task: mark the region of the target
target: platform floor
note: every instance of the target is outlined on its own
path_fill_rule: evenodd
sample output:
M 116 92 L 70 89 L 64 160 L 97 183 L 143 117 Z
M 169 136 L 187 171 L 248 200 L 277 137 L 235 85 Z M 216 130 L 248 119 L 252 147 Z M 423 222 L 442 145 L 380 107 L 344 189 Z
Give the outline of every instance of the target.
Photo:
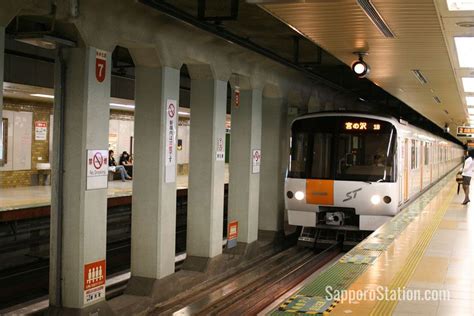
M 281 302 L 280 306 L 270 313 L 274 315 L 314 315 L 318 311 L 326 310 L 325 314 L 334 315 L 474 315 L 474 205 L 462 206 L 463 194 L 457 195 L 454 174 L 451 174 L 412 203 L 391 221 L 383 226 L 334 264 L 317 276 L 307 285 Z M 332 285 L 331 294 L 359 295 L 359 298 L 339 302 L 329 299 L 327 285 Z M 428 296 L 442 296 L 444 300 L 433 300 Z M 414 294 L 419 299 L 410 299 Z M 474 191 L 471 195 L 474 202 Z M 399 289 L 401 294 L 397 297 Z
M 45 206 L 50 205 L 51 197 L 51 186 L 30 186 L 28 187 L 4 188 L 0 188 L 0 212 L 35 207 Z M 108 182 L 108 198 L 128 196 L 132 195 L 133 180 L 123 182 L 118 180 Z M 188 189 L 188 175 L 177 175 L 177 189 Z M 229 171 L 228 166 L 226 163 L 225 174 L 225 183 L 229 183 Z

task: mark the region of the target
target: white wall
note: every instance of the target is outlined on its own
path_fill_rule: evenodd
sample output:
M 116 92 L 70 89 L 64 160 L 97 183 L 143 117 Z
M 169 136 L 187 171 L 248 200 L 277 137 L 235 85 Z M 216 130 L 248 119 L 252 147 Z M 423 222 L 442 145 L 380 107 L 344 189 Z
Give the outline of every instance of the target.
M 20 112 L 4 110 L 3 113 L 3 117 L 8 119 L 8 129 L 7 164 L 0 168 L 0 171 L 21 170 L 31 170 L 31 157 L 32 135 L 32 124 L 33 112 Z
M 179 125 L 177 134 L 178 138 L 182 140 L 182 149 L 177 151 L 177 163 L 180 164 L 188 164 L 189 162 L 189 133 L 190 129 L 189 125 Z
M 114 150 L 115 154 L 115 158 L 118 163 L 118 159 L 123 151 L 128 151 L 126 152 L 131 153 L 132 149 L 130 143 L 131 139 L 134 135 L 134 122 L 126 120 L 109 120 L 109 149 Z

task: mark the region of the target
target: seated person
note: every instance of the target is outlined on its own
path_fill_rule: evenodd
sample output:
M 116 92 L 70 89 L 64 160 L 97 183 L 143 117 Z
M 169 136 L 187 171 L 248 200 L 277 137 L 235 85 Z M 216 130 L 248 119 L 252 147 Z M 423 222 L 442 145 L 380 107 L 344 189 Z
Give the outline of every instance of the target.
M 117 164 L 113 156 L 114 155 L 114 151 L 113 150 L 109 150 L 109 171 L 111 171 L 115 173 L 120 173 L 122 181 L 123 181 L 124 183 L 125 179 L 130 180 L 133 178 L 129 176 L 124 166 L 122 165 L 117 165 Z
M 132 165 L 131 160 L 131 158 L 127 151 L 123 151 L 122 155 L 120 156 L 119 163 L 121 165 Z
M 119 162 L 120 165 L 124 166 L 127 172 L 130 176 L 133 176 L 133 166 L 132 159 L 129 153 L 125 151 L 124 150 L 120 157 Z

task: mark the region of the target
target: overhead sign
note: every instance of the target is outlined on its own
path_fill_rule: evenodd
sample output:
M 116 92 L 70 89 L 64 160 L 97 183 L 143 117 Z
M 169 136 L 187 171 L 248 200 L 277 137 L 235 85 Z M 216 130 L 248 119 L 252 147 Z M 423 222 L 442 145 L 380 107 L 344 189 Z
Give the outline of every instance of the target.
M 106 75 L 107 61 L 107 52 L 102 50 L 97 49 L 96 52 L 96 65 L 95 69 L 96 79 L 99 83 L 102 83 L 105 79 Z
M 460 137 L 469 137 L 474 136 L 474 127 L 466 126 L 461 126 L 457 127 L 457 136 Z
M 216 143 L 216 161 L 225 161 L 224 141 L 222 137 L 218 137 Z
M 261 150 L 259 149 L 253 149 L 252 152 L 252 173 L 255 174 L 260 173 L 261 155 Z
M 166 135 L 165 162 L 165 183 L 171 183 L 176 181 L 176 149 L 177 137 L 176 133 L 177 129 L 177 101 L 175 100 L 168 99 L 166 106 Z
M 87 150 L 87 177 L 86 190 L 102 189 L 106 189 L 108 184 L 108 150 Z
M 35 140 L 38 141 L 43 141 L 47 140 L 47 122 L 45 121 L 35 121 Z
M 101 260 L 95 262 L 84 265 L 84 304 L 89 304 L 96 301 L 105 299 L 106 268 L 106 260 Z
M 232 248 L 236 246 L 237 246 L 238 230 L 238 221 L 236 220 L 232 220 L 234 221 L 230 221 L 228 225 L 227 242 L 227 248 Z

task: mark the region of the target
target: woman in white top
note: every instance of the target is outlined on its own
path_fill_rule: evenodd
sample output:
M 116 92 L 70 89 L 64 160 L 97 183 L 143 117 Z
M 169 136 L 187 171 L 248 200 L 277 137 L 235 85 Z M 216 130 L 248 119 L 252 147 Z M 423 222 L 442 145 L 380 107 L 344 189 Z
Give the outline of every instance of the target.
M 465 160 L 464 165 L 462 170 L 463 182 L 463 189 L 465 194 L 465 198 L 462 204 L 465 205 L 470 202 L 469 195 L 469 189 L 471 178 L 474 174 L 474 150 L 470 150 L 469 149 L 467 158 Z

